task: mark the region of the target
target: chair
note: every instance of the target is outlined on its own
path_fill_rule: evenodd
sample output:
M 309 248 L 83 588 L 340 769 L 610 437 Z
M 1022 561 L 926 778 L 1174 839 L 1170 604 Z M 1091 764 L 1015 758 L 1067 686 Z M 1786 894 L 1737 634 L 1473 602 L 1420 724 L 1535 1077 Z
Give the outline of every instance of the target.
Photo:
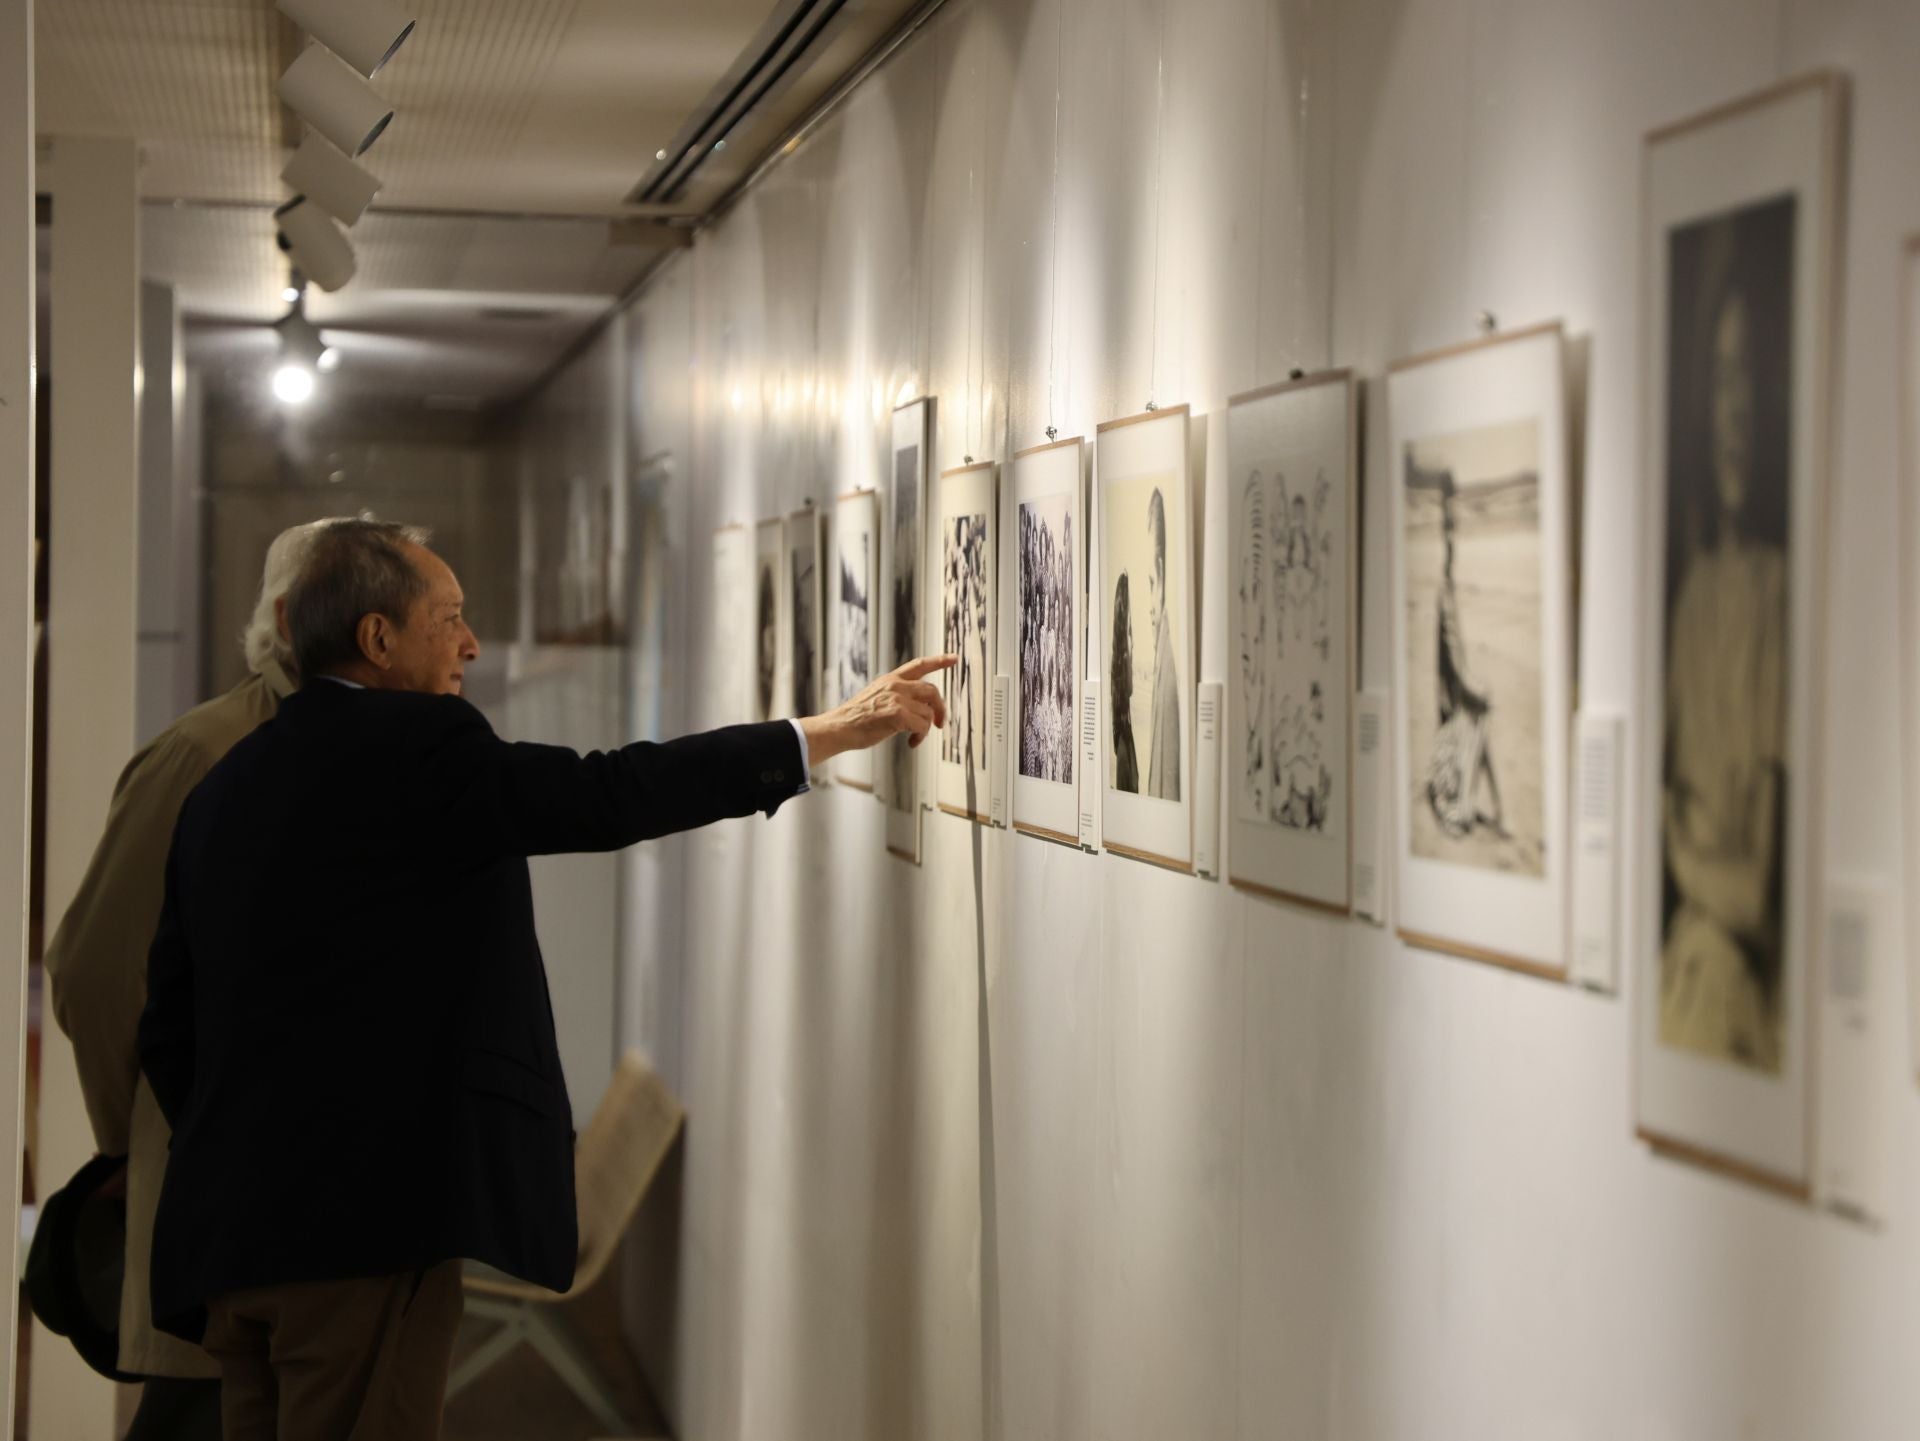
M 629 1429 L 614 1392 L 554 1308 L 591 1288 L 607 1270 L 631 1221 L 673 1143 L 685 1116 L 682 1106 L 637 1051 L 629 1050 L 620 1060 L 608 1088 L 576 1146 L 576 1186 L 579 1215 L 579 1256 L 572 1288 L 563 1295 L 510 1278 L 488 1268 L 469 1266 L 464 1276 L 466 1313 L 499 1325 L 452 1373 L 446 1393 L 452 1397 L 525 1340 L 592 1412 L 597 1422 L 615 1432 Z

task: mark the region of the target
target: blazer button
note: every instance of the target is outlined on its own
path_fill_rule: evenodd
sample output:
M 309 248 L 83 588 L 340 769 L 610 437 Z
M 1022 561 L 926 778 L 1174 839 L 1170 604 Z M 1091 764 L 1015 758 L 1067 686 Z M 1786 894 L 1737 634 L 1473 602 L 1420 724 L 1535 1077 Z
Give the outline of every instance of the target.
M 773 779 L 777 782 L 784 782 L 785 776 L 784 771 L 776 771 L 772 773 Z
M 772 782 L 774 778 L 773 772 L 769 771 L 763 771 L 760 778 L 763 784 L 767 784 Z

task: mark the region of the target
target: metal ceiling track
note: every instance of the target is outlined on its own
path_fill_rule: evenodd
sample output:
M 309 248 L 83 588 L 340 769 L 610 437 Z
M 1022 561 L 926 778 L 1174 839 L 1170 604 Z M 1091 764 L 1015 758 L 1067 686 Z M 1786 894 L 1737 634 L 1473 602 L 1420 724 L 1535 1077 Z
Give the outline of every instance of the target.
M 679 199 L 691 179 L 744 119 L 800 74 L 810 54 L 827 36 L 846 6 L 846 0 L 783 0 L 737 60 L 627 197 L 628 203 L 661 204 Z

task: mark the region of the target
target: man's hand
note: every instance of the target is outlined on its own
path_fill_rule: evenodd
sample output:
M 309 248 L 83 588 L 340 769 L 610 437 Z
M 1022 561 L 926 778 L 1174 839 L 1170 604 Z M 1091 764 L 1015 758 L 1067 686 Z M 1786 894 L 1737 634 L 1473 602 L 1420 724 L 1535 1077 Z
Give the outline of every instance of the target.
M 939 688 L 924 678 L 958 663 L 955 654 L 918 658 L 877 679 L 856 696 L 827 714 L 801 719 L 800 724 L 807 737 L 809 759 L 815 766 L 842 752 L 872 747 L 904 731 L 910 735 L 910 745 L 919 746 L 933 726 L 944 726 L 947 706 Z

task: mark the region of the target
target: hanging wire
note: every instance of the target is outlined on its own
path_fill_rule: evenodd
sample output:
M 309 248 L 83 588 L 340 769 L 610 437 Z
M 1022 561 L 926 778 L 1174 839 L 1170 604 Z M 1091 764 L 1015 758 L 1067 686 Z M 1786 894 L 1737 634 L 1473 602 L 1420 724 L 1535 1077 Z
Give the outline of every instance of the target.
M 1156 81 L 1156 135 L 1155 150 L 1153 280 L 1151 289 L 1152 317 L 1150 328 L 1150 383 L 1147 410 L 1157 409 L 1159 348 L 1158 343 L 1158 327 L 1160 307 L 1160 248 L 1164 199 L 1164 130 L 1166 99 L 1165 57 L 1167 0 L 1162 0 L 1159 50 Z
M 1260 384 L 1263 373 L 1261 366 L 1261 343 L 1264 327 L 1265 231 L 1266 209 L 1267 146 L 1269 127 L 1268 102 L 1271 87 L 1267 84 L 1267 68 L 1271 59 L 1274 4 L 1265 7 L 1266 15 L 1259 61 L 1261 71 L 1258 88 L 1260 92 L 1259 179 L 1255 233 L 1256 271 L 1256 304 L 1254 312 L 1253 376 L 1248 382 L 1249 387 Z
M 1057 326 L 1059 307 L 1059 244 L 1060 123 L 1064 67 L 1063 21 L 1065 0 L 1056 0 L 1056 89 L 1054 101 L 1050 238 L 1049 347 L 1047 398 L 1047 437 L 1050 442 L 1057 437 L 1057 418 L 1055 392 L 1057 365 Z

